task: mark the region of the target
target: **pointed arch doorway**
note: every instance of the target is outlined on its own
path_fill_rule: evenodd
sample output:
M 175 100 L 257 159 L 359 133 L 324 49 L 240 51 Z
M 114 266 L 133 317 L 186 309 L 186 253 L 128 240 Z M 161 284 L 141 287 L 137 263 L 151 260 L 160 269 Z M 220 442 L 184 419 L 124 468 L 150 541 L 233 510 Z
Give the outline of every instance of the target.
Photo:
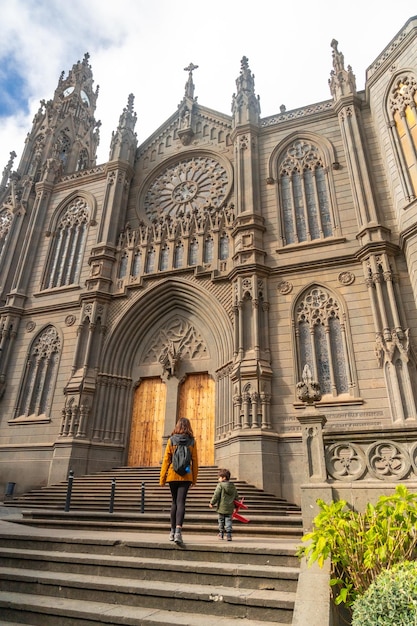
M 170 384 L 170 393 L 177 393 L 177 413 L 174 419 L 168 424 L 166 420 L 167 410 L 167 384 L 159 377 L 144 378 L 136 389 L 133 406 L 128 456 L 128 466 L 158 466 L 161 461 L 162 443 L 164 435 L 168 436 L 172 430 L 173 425 L 178 417 L 186 417 L 190 420 L 198 447 L 199 465 L 214 465 L 215 394 L 215 382 L 207 372 L 190 374 L 174 387 Z

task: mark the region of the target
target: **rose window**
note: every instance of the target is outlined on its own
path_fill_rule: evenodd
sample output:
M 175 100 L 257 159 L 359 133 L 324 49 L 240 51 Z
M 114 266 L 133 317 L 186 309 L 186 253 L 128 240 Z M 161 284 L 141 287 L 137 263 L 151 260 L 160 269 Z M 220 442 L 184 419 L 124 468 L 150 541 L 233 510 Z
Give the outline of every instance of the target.
M 207 207 L 220 208 L 226 200 L 230 187 L 229 178 L 225 168 L 216 159 L 209 157 L 195 157 L 189 159 L 185 159 L 169 167 L 153 180 L 149 187 L 144 200 L 144 205 L 148 218 L 153 219 L 163 214 L 174 216 L 179 212 L 188 213 Z

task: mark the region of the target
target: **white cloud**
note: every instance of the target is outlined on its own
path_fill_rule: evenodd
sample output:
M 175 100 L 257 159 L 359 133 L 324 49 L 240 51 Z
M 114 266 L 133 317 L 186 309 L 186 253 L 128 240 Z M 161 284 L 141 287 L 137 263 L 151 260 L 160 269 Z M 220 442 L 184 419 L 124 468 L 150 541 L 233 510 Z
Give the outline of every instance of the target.
M 228 114 L 242 56 L 247 55 L 261 102 L 262 116 L 275 115 L 282 103 L 289 109 L 329 99 L 328 79 L 332 66 L 330 42 L 334 37 L 356 75 L 358 89 L 363 89 L 366 69 L 412 15 L 409 1 L 397 0 L 394 7 L 387 3 L 353 0 L 346 6 L 329 0 L 303 1 L 286 5 L 276 0 L 211 0 L 207 2 L 184 0 L 179 3 L 168 0 L 119 0 L 113 4 L 99 0 L 72 0 L 71 4 L 59 0 L 10 0 L 0 8 L 2 35 L 0 39 L 0 60 L 11 54 L 15 57 L 19 71 L 26 81 L 24 96 L 31 112 L 25 117 L 19 112 L 5 119 L 0 118 L 0 172 L 6 163 L 12 150 L 18 152 L 15 167 L 22 153 L 24 140 L 41 99 L 51 99 L 62 70 L 66 73 L 88 51 L 96 86 L 101 85 L 95 118 L 102 120 L 99 162 L 107 160 L 112 131 L 117 127 L 119 117 L 130 93 L 135 94 L 135 109 L 138 114 L 137 130 L 139 142 L 143 141 L 175 111 L 183 96 L 187 75 L 184 69 L 191 61 L 200 67 L 194 72 L 195 94 L 201 104 Z

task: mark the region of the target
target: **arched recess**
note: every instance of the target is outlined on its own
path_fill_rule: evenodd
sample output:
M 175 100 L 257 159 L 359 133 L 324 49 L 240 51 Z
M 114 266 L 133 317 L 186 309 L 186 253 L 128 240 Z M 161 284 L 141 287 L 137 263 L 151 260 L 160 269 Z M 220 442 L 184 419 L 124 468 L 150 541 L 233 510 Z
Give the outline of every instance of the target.
M 292 316 L 294 335 L 294 347 L 295 379 L 301 382 L 304 365 L 308 365 L 315 381 L 319 382 L 323 396 L 322 402 L 341 402 L 358 397 L 358 387 L 351 334 L 345 304 L 342 296 L 325 286 L 318 283 L 311 283 L 302 290 L 294 300 L 292 310 Z
M 229 370 L 233 355 L 233 333 L 231 321 L 224 308 L 216 297 L 198 284 L 175 279 L 163 281 L 144 292 L 113 325 L 113 331 L 109 332 L 104 346 L 95 416 L 94 431 L 97 437 L 109 441 L 120 439 L 129 447 L 133 399 L 137 405 L 143 401 L 135 396 L 135 388 L 140 389 L 144 380 L 159 378 L 166 394 L 166 406 L 159 455 L 162 451 L 163 443 L 172 430 L 181 402 L 181 384 L 190 389 L 193 375 L 204 374 L 207 381 L 207 387 L 213 386 L 215 414 L 213 418 L 213 429 L 220 419 L 231 419 L 232 405 Z M 194 333 L 192 340 L 194 347 L 200 342 L 199 359 L 192 358 L 189 343 L 184 349 L 189 350 L 186 358 L 182 350 L 186 342 L 181 342 L 181 331 L 185 335 Z M 177 337 L 171 328 L 182 328 Z M 161 338 L 166 337 L 167 341 L 161 344 Z M 213 441 L 209 442 L 214 450 L 214 432 Z M 134 455 L 130 448 L 129 456 Z M 153 358 L 147 358 L 153 352 Z
M 398 174 L 400 178 L 405 198 L 410 202 L 417 197 L 417 115 L 416 111 L 417 103 L 417 76 L 413 68 L 402 68 L 391 80 L 384 97 L 385 105 L 385 117 L 394 156 L 396 160 Z
M 276 146 L 271 154 L 268 165 L 268 180 L 276 182 L 276 199 L 279 215 L 279 240 L 282 247 L 307 243 L 321 244 L 323 240 L 340 236 L 340 221 L 337 215 L 336 196 L 332 170 L 336 162 L 335 150 L 332 144 L 325 138 L 310 132 L 296 131 Z

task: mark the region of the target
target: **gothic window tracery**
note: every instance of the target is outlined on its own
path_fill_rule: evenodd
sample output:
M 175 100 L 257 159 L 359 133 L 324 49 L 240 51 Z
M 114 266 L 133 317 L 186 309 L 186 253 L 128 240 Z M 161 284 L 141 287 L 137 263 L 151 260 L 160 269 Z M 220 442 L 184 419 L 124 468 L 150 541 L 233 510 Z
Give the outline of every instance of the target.
M 302 294 L 298 300 L 295 310 L 295 335 L 298 359 L 297 372 L 298 380 L 302 379 L 303 368 L 308 365 L 315 381 L 319 383 L 323 397 L 336 399 L 341 396 L 352 395 L 354 386 L 353 375 L 353 369 L 349 362 L 349 348 L 345 318 L 338 300 L 326 289 L 317 285 L 312 287 Z
M 49 264 L 45 276 L 43 288 L 46 289 L 74 284 L 78 282 L 82 263 L 82 259 L 85 245 L 90 211 L 85 198 L 77 197 L 66 206 L 58 219 L 55 231 L 52 236 L 52 245 Z
M 279 160 L 278 168 L 283 246 L 322 239 L 333 236 L 333 228 L 332 209 L 324 159 L 318 147 L 311 142 L 301 139 L 297 139 L 290 144 Z
M 52 395 L 59 364 L 59 358 L 61 350 L 61 343 L 55 326 L 48 326 L 40 332 L 33 342 L 30 349 L 27 362 L 15 417 L 44 416 L 48 416 L 52 399 Z
M 400 162 L 400 169 L 403 173 L 403 180 L 405 187 L 406 196 L 409 201 L 417 196 L 417 113 L 416 109 L 417 101 L 417 82 L 415 77 L 408 74 L 397 78 L 391 89 L 388 101 L 388 111 L 391 122 L 391 128 L 394 132 L 393 140 L 397 156 Z

